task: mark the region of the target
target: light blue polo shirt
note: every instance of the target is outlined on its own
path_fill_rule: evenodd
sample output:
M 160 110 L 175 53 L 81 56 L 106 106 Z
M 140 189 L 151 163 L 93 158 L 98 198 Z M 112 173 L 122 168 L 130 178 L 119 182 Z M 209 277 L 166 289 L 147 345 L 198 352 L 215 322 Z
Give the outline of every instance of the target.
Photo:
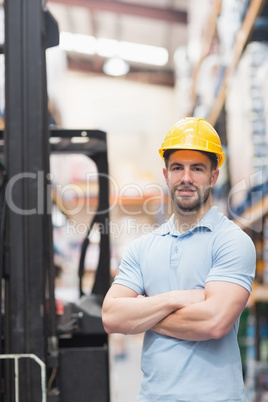
M 173 217 L 165 224 L 150 234 L 145 235 L 131 243 L 121 263 L 119 275 L 115 278 L 114 282 L 128 287 L 142 295 L 151 296 L 173 290 L 182 290 L 203 288 L 208 281 L 225 281 L 237 284 L 245 288 L 250 292 L 255 273 L 255 266 L 256 258 L 254 245 L 250 237 L 231 221 L 218 211 L 217 207 L 212 207 L 197 226 L 182 234 L 176 230 Z M 238 319 L 231 331 L 221 339 L 195 342 L 182 340 L 158 334 L 150 330 L 145 332 L 142 354 L 142 362 L 141 366 L 143 373 L 140 390 L 137 401 L 142 402 L 224 402 L 245 401 L 240 354 L 237 339 Z

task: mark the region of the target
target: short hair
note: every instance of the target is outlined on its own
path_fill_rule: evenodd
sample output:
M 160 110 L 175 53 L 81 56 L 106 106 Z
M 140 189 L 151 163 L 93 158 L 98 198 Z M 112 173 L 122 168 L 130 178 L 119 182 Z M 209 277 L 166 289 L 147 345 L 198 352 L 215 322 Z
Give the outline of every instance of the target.
M 204 151 L 200 150 L 195 150 L 205 155 L 210 159 L 211 163 L 211 169 L 213 170 L 217 169 L 218 163 L 218 158 L 216 154 L 214 153 Z M 179 150 L 185 150 L 183 149 L 166 149 L 163 154 L 163 156 L 166 168 L 168 168 L 168 163 L 170 155 L 175 152 Z

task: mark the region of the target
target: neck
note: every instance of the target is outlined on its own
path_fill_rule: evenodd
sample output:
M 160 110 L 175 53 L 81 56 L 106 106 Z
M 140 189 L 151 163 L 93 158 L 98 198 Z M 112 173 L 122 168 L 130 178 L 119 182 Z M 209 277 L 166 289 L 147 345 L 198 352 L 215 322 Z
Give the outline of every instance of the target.
M 200 221 L 210 209 L 212 206 L 210 198 L 201 208 L 194 212 L 186 212 L 184 213 L 175 209 L 174 216 L 174 220 L 176 229 L 181 233 L 184 233 L 189 230 L 194 228 Z

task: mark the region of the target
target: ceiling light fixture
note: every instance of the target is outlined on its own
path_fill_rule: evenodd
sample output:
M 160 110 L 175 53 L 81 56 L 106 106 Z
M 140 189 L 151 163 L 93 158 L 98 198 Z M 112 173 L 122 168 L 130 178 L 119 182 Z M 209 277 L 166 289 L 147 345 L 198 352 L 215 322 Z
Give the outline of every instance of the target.
M 62 32 L 60 35 L 60 48 L 61 48 L 66 51 L 81 53 L 90 55 L 94 55 L 96 53 L 97 49 L 97 43 L 96 39 L 92 36 L 78 34 L 74 34 L 67 32 Z
M 125 75 L 129 72 L 130 68 L 129 63 L 128 65 L 125 61 L 118 57 L 112 57 L 105 61 L 105 62 L 103 66 L 103 70 L 105 74 L 113 76 L 121 76 Z
M 126 61 L 130 61 L 145 64 L 160 66 L 166 65 L 168 61 L 168 52 L 166 48 L 148 45 L 103 38 L 98 39 L 92 36 L 86 35 L 74 34 L 67 32 L 61 32 L 60 37 L 60 46 L 63 50 L 76 52 L 90 55 L 97 54 L 103 57 L 108 58 L 116 57 Z

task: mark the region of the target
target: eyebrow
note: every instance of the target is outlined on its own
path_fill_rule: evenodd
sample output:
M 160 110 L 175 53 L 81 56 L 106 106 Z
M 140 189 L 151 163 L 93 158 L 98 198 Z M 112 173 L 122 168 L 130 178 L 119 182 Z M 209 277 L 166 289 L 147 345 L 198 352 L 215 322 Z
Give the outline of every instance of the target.
M 206 169 L 207 167 L 204 163 L 200 162 L 198 163 L 194 163 L 189 166 L 194 167 L 202 167 Z M 179 166 L 183 167 L 185 165 L 183 164 L 178 162 L 175 162 L 171 163 L 169 167 Z

